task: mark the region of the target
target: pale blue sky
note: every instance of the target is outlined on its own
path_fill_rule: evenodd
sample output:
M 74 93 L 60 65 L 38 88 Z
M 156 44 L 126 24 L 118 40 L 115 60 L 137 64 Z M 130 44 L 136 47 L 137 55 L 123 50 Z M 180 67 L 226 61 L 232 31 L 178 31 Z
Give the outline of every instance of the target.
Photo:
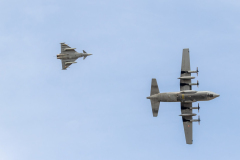
M 69 0 L 45 0 L 39 1 L 21 0 L 2 0 L 0 4 L 0 41 L 1 55 L 0 72 L 1 76 L 0 83 L 0 160 L 131 160 L 135 159 L 140 160 L 193 160 L 214 159 L 223 160 L 227 159 L 238 160 L 240 156 L 239 118 L 240 108 L 239 96 L 240 23 L 239 19 L 240 11 L 240 2 L 236 0 L 229 1 L 217 0 L 187 0 L 183 1 L 175 0 L 154 0 L 150 1 L 136 0 L 104 0 L 100 1 L 94 0 L 85 1 Z M 220 94 L 220 98 L 207 102 L 200 102 L 201 126 L 195 123 L 193 127 L 193 145 L 186 145 L 180 111 L 180 103 L 161 103 L 158 117 L 153 119 L 150 102 L 146 98 L 150 92 L 151 78 L 157 78 L 160 92 L 179 91 L 179 80 L 182 52 L 182 48 L 190 48 L 191 69 L 200 68 L 199 76 L 200 88 L 194 87 L 195 90 L 208 90 Z M 60 42 L 65 42 L 79 51 L 85 50 L 93 55 L 84 60 L 80 59 L 66 71 L 61 70 L 61 61 L 56 59 L 56 54 L 60 53 Z

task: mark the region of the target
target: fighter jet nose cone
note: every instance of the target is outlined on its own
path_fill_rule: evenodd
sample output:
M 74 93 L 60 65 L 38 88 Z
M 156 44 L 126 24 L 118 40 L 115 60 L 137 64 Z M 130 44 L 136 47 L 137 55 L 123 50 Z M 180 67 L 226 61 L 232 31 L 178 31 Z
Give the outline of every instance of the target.
M 214 94 L 214 97 L 219 97 L 221 95 L 217 94 Z
M 89 56 L 93 54 L 88 54 L 88 56 Z
M 150 99 L 152 97 L 147 97 L 147 99 Z

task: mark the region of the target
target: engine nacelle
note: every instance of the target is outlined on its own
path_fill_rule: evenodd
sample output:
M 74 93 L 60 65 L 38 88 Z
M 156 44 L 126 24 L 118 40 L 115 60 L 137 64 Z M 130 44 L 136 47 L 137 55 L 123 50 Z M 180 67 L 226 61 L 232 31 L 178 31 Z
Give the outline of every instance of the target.
M 57 57 L 57 59 L 61 59 L 66 55 L 62 54 L 58 54 Z
M 200 120 L 201 122 L 200 117 L 199 115 L 198 118 L 199 119 L 191 119 L 190 122 L 198 122 L 200 126 Z
M 181 74 L 186 73 L 191 73 L 189 74 L 193 73 L 197 73 L 198 76 L 199 69 L 198 71 L 198 66 L 196 70 L 197 71 L 181 71 Z
M 197 119 L 192 119 L 189 121 L 194 122 L 199 122 L 201 120 Z
M 191 85 L 195 85 L 199 86 L 199 82 L 197 80 L 197 83 L 180 83 L 180 86 L 188 85 L 193 86 Z

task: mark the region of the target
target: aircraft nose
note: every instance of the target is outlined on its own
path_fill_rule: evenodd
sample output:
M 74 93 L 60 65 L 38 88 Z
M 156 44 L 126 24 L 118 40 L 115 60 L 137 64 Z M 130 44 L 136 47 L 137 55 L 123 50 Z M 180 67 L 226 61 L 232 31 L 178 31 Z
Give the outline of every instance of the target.
M 89 56 L 93 54 L 88 54 L 88 56 Z
M 214 94 L 214 97 L 219 97 L 221 95 L 217 94 Z

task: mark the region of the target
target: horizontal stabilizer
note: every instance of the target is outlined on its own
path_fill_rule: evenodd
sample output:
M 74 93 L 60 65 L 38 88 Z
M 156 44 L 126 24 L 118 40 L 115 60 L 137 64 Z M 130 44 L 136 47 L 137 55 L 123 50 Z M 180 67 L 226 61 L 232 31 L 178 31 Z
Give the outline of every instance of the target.
M 157 117 L 158 116 L 158 112 L 160 103 L 157 99 L 150 99 L 152 108 L 153 117 Z M 159 93 L 158 85 L 156 80 L 154 77 L 152 80 L 151 86 L 151 90 L 150 94 L 151 96 Z
M 152 79 L 151 90 L 150 95 L 158 94 L 159 92 L 158 86 L 157 82 L 155 78 Z
M 160 104 L 160 102 L 155 100 L 151 100 L 151 104 L 152 108 L 153 117 L 157 117 L 158 115 L 159 108 Z

